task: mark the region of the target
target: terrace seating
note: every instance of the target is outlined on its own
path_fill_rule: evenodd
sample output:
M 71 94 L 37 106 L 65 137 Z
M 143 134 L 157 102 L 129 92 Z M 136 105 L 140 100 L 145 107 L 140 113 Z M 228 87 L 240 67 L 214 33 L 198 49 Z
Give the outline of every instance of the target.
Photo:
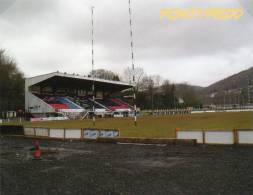
M 81 109 L 83 108 L 77 105 L 67 98 L 63 97 L 46 96 L 40 96 L 40 98 L 48 104 L 55 109 Z
M 125 102 L 120 99 L 116 98 L 111 98 L 111 102 L 112 101 L 118 104 L 118 106 L 119 104 L 121 108 L 130 109 L 131 109 L 131 106 Z
M 65 109 L 63 110 L 69 109 L 73 110 L 84 109 L 88 111 L 93 109 L 93 105 L 96 107 L 94 108 L 101 111 L 98 112 L 118 111 L 122 112 L 123 111 L 130 111 L 128 110 L 133 108 L 129 105 L 123 101 L 117 98 L 96 99 L 94 102 L 90 97 L 70 97 L 68 96 L 64 97 L 52 96 L 48 96 L 36 95 L 39 97 L 48 104 L 55 109 Z
M 118 104 L 113 102 L 109 99 L 97 99 L 96 101 L 103 105 L 107 107 L 113 107 L 118 106 Z
M 67 105 L 60 102 L 57 98 L 58 97 L 52 97 L 47 96 L 43 97 L 39 97 L 48 104 L 55 109 L 68 109 L 68 106 Z
M 59 101 L 63 104 L 67 105 L 69 109 L 82 109 L 82 108 L 73 102 L 71 101 L 67 98 L 62 97 L 58 97 L 58 101 Z
M 115 111 L 121 109 L 131 109 L 129 105 L 126 103 L 125 103 L 119 99 L 115 98 L 110 98 L 106 99 L 102 99 L 96 100 L 98 102 L 103 105 L 104 105 L 109 109 L 113 111 Z
M 78 105 L 87 110 L 92 110 L 93 106 L 93 101 L 88 97 L 78 97 L 72 98 L 74 97 L 69 97 L 69 99 Z M 103 107 L 97 103 L 96 104 L 96 100 L 94 103 L 95 109 L 102 109 L 105 107 Z
M 56 109 L 69 109 L 69 107 L 65 104 L 48 104 L 51 106 Z

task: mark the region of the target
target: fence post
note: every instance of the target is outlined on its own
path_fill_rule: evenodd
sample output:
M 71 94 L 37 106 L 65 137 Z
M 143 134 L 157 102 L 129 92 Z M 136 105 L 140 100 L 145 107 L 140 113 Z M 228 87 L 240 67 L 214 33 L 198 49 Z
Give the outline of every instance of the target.
M 180 131 L 180 128 L 175 128 L 176 139 L 178 139 L 178 135 L 177 137 L 178 134 L 178 131 Z
M 202 137 L 203 141 L 202 139 L 203 144 L 205 144 L 205 132 L 206 131 L 202 130 Z
M 234 138 L 234 144 L 237 145 L 239 141 L 238 138 L 238 130 L 236 129 L 233 130 Z
M 81 128 L 81 140 L 85 139 L 84 138 L 84 130 L 85 129 Z

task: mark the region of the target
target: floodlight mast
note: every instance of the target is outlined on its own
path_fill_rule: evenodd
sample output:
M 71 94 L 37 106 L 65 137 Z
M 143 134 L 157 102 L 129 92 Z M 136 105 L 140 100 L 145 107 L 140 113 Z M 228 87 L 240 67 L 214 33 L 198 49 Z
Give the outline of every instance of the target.
M 136 90 L 135 83 L 136 85 L 135 80 L 135 70 L 134 59 L 133 42 L 133 36 L 132 21 L 132 17 L 131 4 L 131 0 L 129 0 L 129 23 L 130 31 L 131 47 L 131 55 L 132 67 L 133 77 L 132 75 L 133 89 L 132 87 L 133 92 L 133 96 L 134 112 L 134 125 L 137 126 L 137 115 L 136 98 Z
M 92 73 L 91 77 L 92 75 L 92 93 L 93 97 L 92 100 L 93 98 L 92 105 L 92 112 L 93 110 L 92 116 L 93 126 L 95 126 L 95 90 L 94 75 L 94 29 L 93 18 L 93 14 L 94 6 L 92 6 L 91 9 L 91 26 L 92 42 L 92 70 L 91 75 Z

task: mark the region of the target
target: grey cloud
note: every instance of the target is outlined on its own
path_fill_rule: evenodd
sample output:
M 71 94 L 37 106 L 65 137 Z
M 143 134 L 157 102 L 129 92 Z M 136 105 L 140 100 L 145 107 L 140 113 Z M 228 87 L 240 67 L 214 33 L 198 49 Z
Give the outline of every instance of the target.
M 2 0 L 0 3 L 0 14 L 8 10 L 15 2 L 15 0 Z
M 20 66 L 28 76 L 55 71 L 55 70 L 76 72 L 82 74 L 90 71 L 91 54 L 90 47 L 91 40 L 90 23 L 90 6 L 95 5 L 94 15 L 95 23 L 95 64 L 97 68 L 105 68 L 122 73 L 124 68 L 130 65 L 130 40 L 129 33 L 128 0 L 120 0 L 103 1 L 99 0 L 89 1 L 77 0 L 73 1 L 63 0 L 18 0 L 5 11 L 0 14 L 0 47 L 5 48 L 16 58 Z M 176 82 L 186 81 L 193 84 L 207 85 L 217 80 L 253 65 L 253 58 L 250 53 L 253 49 L 253 18 L 248 13 L 238 21 L 228 21 L 224 22 L 211 20 L 181 21 L 171 22 L 159 19 L 160 8 L 173 7 L 240 7 L 238 0 L 209 1 L 197 0 L 152 0 L 146 1 L 142 0 L 132 0 L 135 61 L 137 66 L 141 66 L 150 74 L 160 74 L 164 77 Z M 180 75 L 183 70 L 187 70 L 187 75 Z

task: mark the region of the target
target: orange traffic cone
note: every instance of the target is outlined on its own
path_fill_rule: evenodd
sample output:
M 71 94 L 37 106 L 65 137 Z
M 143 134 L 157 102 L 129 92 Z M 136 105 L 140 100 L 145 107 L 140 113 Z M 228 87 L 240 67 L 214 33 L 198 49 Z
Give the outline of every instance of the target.
M 36 149 L 34 153 L 33 152 L 33 156 L 36 160 L 37 159 L 41 158 L 41 150 L 40 149 Z
M 35 143 L 34 144 L 35 150 L 33 154 L 34 159 L 41 159 L 41 151 L 39 147 L 39 141 L 37 140 L 33 142 Z

